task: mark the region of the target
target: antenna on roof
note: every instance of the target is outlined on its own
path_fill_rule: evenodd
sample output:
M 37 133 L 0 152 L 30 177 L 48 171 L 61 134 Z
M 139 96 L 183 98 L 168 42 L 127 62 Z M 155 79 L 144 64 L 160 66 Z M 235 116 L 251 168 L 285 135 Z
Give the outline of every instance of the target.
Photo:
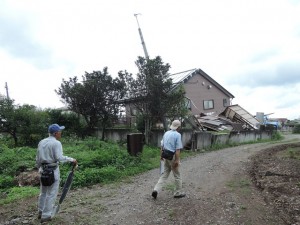
M 139 25 L 139 23 L 137 17 L 137 16 L 142 14 L 139 13 L 138 14 L 134 14 L 134 17 L 135 15 L 137 21 L 139 34 L 141 39 L 141 41 L 143 48 L 145 56 L 145 57 L 148 61 L 149 57 L 146 47 L 143 37 L 141 29 Z

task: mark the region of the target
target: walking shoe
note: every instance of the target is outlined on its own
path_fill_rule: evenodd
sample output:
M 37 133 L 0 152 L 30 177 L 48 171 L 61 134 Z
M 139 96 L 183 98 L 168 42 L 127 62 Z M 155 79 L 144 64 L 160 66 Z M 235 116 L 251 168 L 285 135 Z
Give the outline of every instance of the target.
M 177 195 L 178 194 L 174 195 L 174 198 L 182 198 L 186 196 L 186 194 L 184 193 L 179 194 Z
M 155 200 L 157 198 L 158 192 L 154 190 L 152 193 L 152 196 Z
M 52 220 L 52 218 L 50 217 L 45 217 L 47 218 L 42 218 L 41 221 L 41 223 L 47 222 Z

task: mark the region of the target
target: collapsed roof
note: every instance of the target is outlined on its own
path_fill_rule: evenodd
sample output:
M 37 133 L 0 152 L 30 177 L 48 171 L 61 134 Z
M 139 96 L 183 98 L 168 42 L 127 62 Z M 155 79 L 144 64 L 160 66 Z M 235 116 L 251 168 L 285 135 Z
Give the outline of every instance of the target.
M 223 131 L 225 130 L 230 131 L 253 130 L 258 130 L 259 121 L 253 116 L 240 106 L 238 105 L 232 105 L 227 107 L 222 113 L 217 116 L 209 115 L 202 115 L 189 117 L 187 120 L 188 123 L 191 124 L 194 129 L 199 130 L 204 130 Z

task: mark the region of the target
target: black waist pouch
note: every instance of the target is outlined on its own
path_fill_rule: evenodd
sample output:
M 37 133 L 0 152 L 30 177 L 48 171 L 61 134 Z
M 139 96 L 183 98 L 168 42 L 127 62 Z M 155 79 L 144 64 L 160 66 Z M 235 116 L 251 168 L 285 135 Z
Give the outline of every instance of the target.
M 54 171 L 53 168 L 44 168 L 42 173 L 41 174 L 41 182 L 43 186 L 51 186 L 55 181 Z
M 162 153 L 161 157 L 165 159 L 172 160 L 175 153 L 176 152 L 174 152 L 164 149 L 162 152 Z

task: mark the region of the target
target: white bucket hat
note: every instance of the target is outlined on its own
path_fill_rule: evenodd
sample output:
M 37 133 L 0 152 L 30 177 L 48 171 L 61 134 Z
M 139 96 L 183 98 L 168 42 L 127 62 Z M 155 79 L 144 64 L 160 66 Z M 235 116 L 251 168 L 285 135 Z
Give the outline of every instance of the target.
M 170 129 L 175 130 L 179 127 L 181 126 L 181 122 L 178 120 L 174 120 L 171 125 L 170 128 Z

